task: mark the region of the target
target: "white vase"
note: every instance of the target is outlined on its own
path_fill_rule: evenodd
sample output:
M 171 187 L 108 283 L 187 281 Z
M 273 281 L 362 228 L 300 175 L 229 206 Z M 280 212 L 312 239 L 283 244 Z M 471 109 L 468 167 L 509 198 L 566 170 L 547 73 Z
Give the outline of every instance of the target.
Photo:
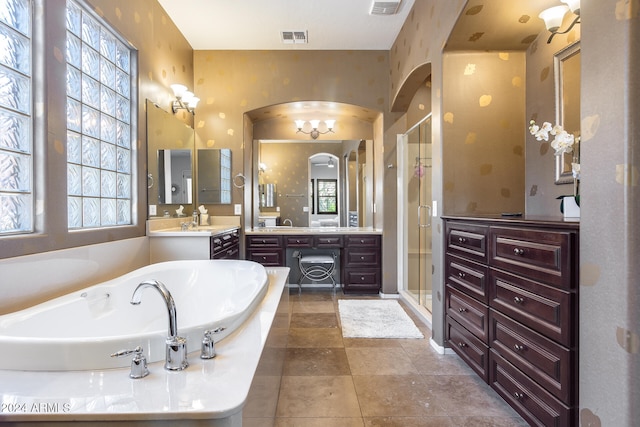
M 577 204 L 574 196 L 564 196 L 563 199 L 563 214 L 564 218 L 580 218 L 580 208 Z

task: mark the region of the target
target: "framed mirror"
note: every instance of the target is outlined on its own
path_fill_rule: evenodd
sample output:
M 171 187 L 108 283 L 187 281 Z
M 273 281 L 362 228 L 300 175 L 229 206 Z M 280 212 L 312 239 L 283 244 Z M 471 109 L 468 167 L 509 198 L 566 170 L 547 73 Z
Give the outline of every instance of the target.
M 560 124 L 569 133 L 573 134 L 577 137 L 580 136 L 580 82 L 581 78 L 580 53 L 580 44 L 577 42 L 554 54 L 555 85 L 556 107 L 556 123 Z M 572 161 L 572 153 L 556 156 L 555 179 L 555 184 L 573 183 L 572 169 L 571 165 Z

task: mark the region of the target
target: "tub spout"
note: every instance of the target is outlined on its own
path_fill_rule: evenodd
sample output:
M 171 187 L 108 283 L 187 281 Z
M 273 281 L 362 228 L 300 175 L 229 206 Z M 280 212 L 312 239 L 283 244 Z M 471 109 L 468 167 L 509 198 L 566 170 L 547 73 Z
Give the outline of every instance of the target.
M 186 339 L 178 336 L 177 323 L 177 315 L 175 303 L 171 294 L 164 284 L 155 280 L 148 280 L 140 283 L 136 288 L 132 296 L 130 303 L 138 306 L 141 302 L 142 291 L 147 287 L 151 287 L 155 289 L 161 294 L 165 301 L 169 319 L 169 334 L 166 341 L 166 354 L 165 369 L 172 370 L 180 370 L 185 369 L 188 365 L 186 358 L 187 353 L 186 346 Z

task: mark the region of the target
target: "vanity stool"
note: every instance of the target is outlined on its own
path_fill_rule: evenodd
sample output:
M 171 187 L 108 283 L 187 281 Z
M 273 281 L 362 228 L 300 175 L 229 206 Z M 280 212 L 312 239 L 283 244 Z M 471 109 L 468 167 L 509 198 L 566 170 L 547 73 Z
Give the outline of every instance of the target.
M 304 277 L 312 282 L 321 282 L 330 279 L 332 283 L 332 286 L 334 293 L 336 288 L 336 282 L 333 277 L 336 267 L 337 254 L 334 251 L 331 255 L 309 254 L 304 254 L 300 251 L 293 252 L 293 257 L 297 258 L 301 276 L 299 280 L 299 295 L 301 292 L 301 287 Z

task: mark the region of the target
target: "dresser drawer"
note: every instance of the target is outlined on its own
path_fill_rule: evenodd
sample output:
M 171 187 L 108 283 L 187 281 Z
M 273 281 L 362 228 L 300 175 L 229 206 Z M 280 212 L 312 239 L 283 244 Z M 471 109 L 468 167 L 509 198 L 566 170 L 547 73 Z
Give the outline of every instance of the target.
M 490 273 L 490 306 L 542 334 L 568 347 L 572 347 L 577 335 L 576 331 L 577 325 L 572 325 L 572 320 L 574 316 L 574 301 L 573 294 L 536 282 L 491 268 Z
M 308 235 L 306 236 L 285 236 L 285 242 L 287 247 L 304 248 L 309 248 L 313 246 L 313 236 Z
M 446 255 L 446 284 L 463 292 L 473 296 L 486 304 L 489 302 L 488 289 L 488 267 L 451 255 Z
M 366 248 L 348 248 L 343 250 L 344 267 L 374 266 L 378 267 L 381 263 L 379 250 L 373 250 Z
M 451 287 L 446 288 L 445 304 L 446 314 L 466 328 L 483 342 L 488 343 L 488 330 L 489 324 L 488 311 L 488 307 L 484 305 L 480 302 L 461 292 Z
M 314 247 L 321 248 L 342 248 L 343 244 L 343 236 L 329 236 L 324 235 L 320 236 L 314 236 Z
M 501 227 L 491 227 L 490 238 L 489 264 L 509 271 L 522 274 L 545 283 L 565 289 L 571 289 L 573 281 L 573 272 L 572 267 L 575 263 L 571 255 L 576 252 L 574 246 L 575 235 L 571 232 L 553 231 L 534 229 L 520 229 Z
M 534 380 L 557 398 L 567 404 L 573 403 L 574 398 L 571 394 L 574 378 L 571 369 L 573 363 L 571 351 L 565 347 L 561 346 L 528 328 L 514 321 L 491 309 L 490 314 L 490 337 L 489 346 L 497 351 L 501 356 Z
M 381 239 L 381 235 L 346 235 L 345 238 L 345 247 L 362 247 L 379 248 Z
M 490 350 L 489 384 L 532 426 L 547 427 L 562 427 L 575 425 L 575 410 L 566 406 L 500 356 L 494 350 Z
M 284 266 L 284 251 L 280 250 L 247 250 L 247 259 L 252 261 L 257 262 L 265 266 Z
M 354 293 L 360 293 L 375 294 L 379 293 L 381 281 L 381 277 L 380 269 L 352 269 L 344 269 L 343 274 L 343 291 L 345 294 Z
M 463 223 L 453 223 L 447 222 L 445 235 L 446 241 L 446 251 L 455 254 L 481 262 L 487 263 L 487 249 L 488 227 Z
M 272 236 L 252 235 L 247 237 L 247 248 L 269 248 L 267 247 L 276 248 L 283 248 L 283 241 L 282 236 Z
M 488 382 L 489 354 L 489 349 L 486 345 L 467 330 L 450 317 L 446 316 L 446 339 L 450 347 L 486 382 Z

